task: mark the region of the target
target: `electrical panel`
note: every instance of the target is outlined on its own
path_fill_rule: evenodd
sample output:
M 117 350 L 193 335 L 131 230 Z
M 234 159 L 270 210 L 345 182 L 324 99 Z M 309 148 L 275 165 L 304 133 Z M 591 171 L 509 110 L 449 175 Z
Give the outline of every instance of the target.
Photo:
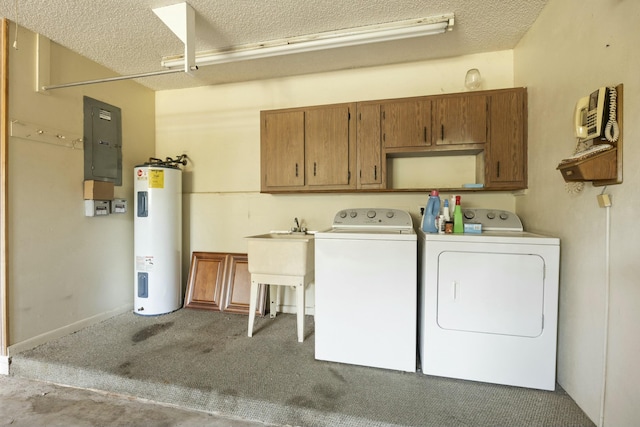
M 121 112 L 120 108 L 108 104 L 85 96 L 84 101 L 84 180 L 91 180 L 112 182 L 118 186 L 122 185 L 122 135 Z

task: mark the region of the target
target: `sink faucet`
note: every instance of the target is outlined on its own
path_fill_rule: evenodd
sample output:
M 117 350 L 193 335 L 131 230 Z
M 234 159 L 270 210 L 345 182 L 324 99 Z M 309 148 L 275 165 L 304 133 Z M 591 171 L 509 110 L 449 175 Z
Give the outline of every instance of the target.
M 298 233 L 296 232 L 306 233 L 307 229 L 305 227 L 301 227 L 299 221 L 297 217 L 294 219 L 296 225 L 294 228 L 293 226 L 291 232 Z

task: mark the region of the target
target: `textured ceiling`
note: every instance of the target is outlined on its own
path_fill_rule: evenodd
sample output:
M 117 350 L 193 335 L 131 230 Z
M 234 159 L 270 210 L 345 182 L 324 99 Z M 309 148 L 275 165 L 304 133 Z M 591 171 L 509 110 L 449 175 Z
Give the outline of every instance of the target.
M 514 47 L 539 15 L 547 0 L 278 0 L 188 0 L 196 13 L 196 51 L 204 51 L 241 44 L 254 43 L 321 32 L 450 13 L 456 14 L 453 31 L 433 36 L 367 45 L 202 67 L 194 75 L 174 74 L 138 79 L 141 83 L 155 90 L 173 89 L 260 79 L 456 56 L 509 49 Z M 161 71 L 161 57 L 184 53 L 184 45 L 164 23 L 153 13 L 152 9 L 181 2 L 177 0 L 3 0 L 0 4 L 0 15 L 5 17 L 122 75 Z M 50 82 L 56 84 L 69 82 Z

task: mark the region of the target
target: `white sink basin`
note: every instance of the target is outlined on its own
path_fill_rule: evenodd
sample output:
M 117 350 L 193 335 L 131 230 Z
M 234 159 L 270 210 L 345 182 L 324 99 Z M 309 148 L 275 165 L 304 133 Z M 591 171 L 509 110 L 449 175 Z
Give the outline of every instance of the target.
M 304 276 L 314 271 L 314 238 L 313 234 L 293 233 L 268 233 L 254 236 L 248 236 L 248 269 L 250 274 L 262 274 L 296 276 Z

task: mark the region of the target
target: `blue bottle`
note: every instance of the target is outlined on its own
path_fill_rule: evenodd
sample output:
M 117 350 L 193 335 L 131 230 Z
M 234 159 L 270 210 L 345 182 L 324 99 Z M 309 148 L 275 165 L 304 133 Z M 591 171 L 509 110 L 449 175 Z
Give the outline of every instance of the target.
M 422 230 L 428 233 L 438 233 L 438 229 L 436 223 L 436 219 L 439 214 L 440 208 L 440 201 L 439 194 L 437 190 L 432 190 L 427 203 L 423 217 Z

